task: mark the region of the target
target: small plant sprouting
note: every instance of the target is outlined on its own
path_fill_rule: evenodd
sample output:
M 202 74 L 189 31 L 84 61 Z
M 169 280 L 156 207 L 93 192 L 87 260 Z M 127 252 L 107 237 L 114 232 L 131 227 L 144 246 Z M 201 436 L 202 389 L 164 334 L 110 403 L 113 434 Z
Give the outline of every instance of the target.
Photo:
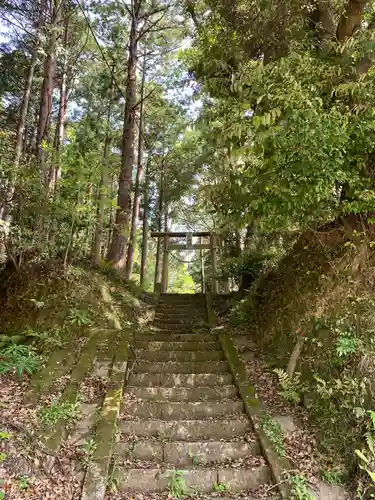
M 172 470 L 168 486 L 168 490 L 170 494 L 174 497 L 178 499 L 188 494 L 188 489 L 185 480 L 183 476 L 184 472 L 181 470 Z
M 200 462 L 199 459 L 199 458 L 196 454 L 192 453 L 189 449 L 189 456 L 192 460 L 194 466 L 198 466 Z
M 6 494 L 3 488 L 4 488 L 4 480 L 1 480 L 0 478 L 0 500 L 4 500 L 5 498 L 5 494 Z
M 0 431 L 0 441 L 10 439 L 11 435 L 8 432 L 4 431 Z M 7 454 L 3 452 L 0 452 L 0 465 L 4 462 L 7 457 Z M 1 493 L 1 489 L 0 491 Z M 0 497 L 1 499 L 1 495 Z
M 309 493 L 308 486 L 304 477 L 299 475 L 295 475 L 293 476 L 289 476 L 288 481 L 291 487 L 291 495 L 293 500 L 314 500 L 315 498 Z
M 344 480 L 344 471 L 338 468 L 334 468 L 330 470 L 325 470 L 323 473 L 323 479 L 328 483 L 334 485 L 339 485 L 343 484 Z
M 59 420 L 65 420 L 70 421 L 76 418 L 78 414 L 79 408 L 79 404 L 77 400 L 75 403 L 63 402 L 56 400 L 49 406 L 47 406 L 39 410 L 39 417 L 42 424 L 50 428 L 56 425 Z
M 92 321 L 87 312 L 77 309 L 74 308 L 70 309 L 68 318 L 69 322 L 78 326 L 81 326 L 90 325 Z
M 284 457 L 285 453 L 284 442 L 282 429 L 279 423 L 275 421 L 272 417 L 268 412 L 263 410 L 260 419 L 260 421 L 263 431 L 270 440 L 279 456 Z
M 226 484 L 224 483 L 218 483 L 214 484 L 214 491 L 220 493 L 228 492 L 228 488 Z
M 30 478 L 27 476 L 21 476 L 19 479 L 19 489 L 22 490 L 26 490 L 29 488 L 30 484 Z
M 97 447 L 97 444 L 94 438 L 90 438 L 84 445 L 80 447 L 81 457 L 83 464 L 87 466 L 89 462 L 92 458 L 95 451 Z

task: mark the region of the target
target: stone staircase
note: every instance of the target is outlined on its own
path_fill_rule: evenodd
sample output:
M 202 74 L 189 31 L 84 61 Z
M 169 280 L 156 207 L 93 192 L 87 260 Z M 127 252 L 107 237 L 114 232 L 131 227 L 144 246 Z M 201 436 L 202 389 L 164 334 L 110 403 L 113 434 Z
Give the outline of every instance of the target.
M 162 295 L 156 311 L 153 329 L 147 333 L 139 333 L 135 341 L 137 360 L 126 389 L 120 423 L 121 436 L 116 449 L 118 476 L 118 489 L 124 492 L 140 493 L 165 492 L 172 488 L 176 470 L 181 482 L 189 491 L 207 493 L 224 490 L 228 493 L 251 492 L 270 482 L 270 472 L 260 452 L 260 448 L 244 410 L 242 401 L 239 397 L 218 339 L 207 327 L 205 297 L 201 295 Z

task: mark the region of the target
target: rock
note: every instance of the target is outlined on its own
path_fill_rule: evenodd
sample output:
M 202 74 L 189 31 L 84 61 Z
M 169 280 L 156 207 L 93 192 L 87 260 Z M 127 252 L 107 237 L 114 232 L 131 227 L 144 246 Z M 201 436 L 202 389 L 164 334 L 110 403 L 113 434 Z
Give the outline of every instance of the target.
M 279 423 L 284 433 L 285 432 L 290 432 L 290 433 L 294 432 L 299 429 L 298 428 L 294 422 L 293 417 L 289 415 L 276 415 L 272 417 L 275 421 Z
M 349 494 L 342 486 L 336 485 L 332 485 L 321 481 L 312 489 L 310 490 L 310 494 L 317 500 L 349 500 L 350 498 Z

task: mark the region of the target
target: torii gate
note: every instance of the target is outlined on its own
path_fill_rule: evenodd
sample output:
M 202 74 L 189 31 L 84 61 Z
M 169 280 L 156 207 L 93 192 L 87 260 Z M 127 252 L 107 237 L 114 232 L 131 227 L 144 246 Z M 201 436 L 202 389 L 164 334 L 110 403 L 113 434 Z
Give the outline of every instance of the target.
M 160 287 L 162 293 L 167 293 L 168 289 L 168 261 L 169 263 L 168 255 L 171 250 L 196 250 L 209 249 L 211 250 L 212 272 L 212 293 L 217 294 L 219 290 L 217 278 L 216 279 L 217 271 L 217 235 L 213 232 L 152 232 L 150 237 L 160 238 L 164 238 L 162 276 Z M 193 244 L 193 237 L 206 238 L 210 238 L 210 244 L 201 243 Z M 169 241 L 173 238 L 181 238 L 185 239 L 185 243 L 174 244 Z

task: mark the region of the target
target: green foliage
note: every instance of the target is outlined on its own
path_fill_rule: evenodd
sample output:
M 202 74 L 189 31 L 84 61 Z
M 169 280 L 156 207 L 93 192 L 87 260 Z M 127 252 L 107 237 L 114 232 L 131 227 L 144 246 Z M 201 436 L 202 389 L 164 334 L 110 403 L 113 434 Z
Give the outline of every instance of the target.
M 279 456 L 283 457 L 285 456 L 284 439 L 282 429 L 279 423 L 275 421 L 272 417 L 267 411 L 263 410 L 260 419 L 260 423 L 263 431 L 270 441 L 274 447 Z
M 338 339 L 336 345 L 336 351 L 339 357 L 345 357 L 356 352 L 358 347 L 358 340 L 350 336 L 341 335 Z
M 86 311 L 83 311 L 78 309 L 72 308 L 74 309 L 70 309 L 68 319 L 69 322 L 75 325 L 80 326 L 90 325 L 92 321 L 90 317 Z
M 333 468 L 329 470 L 325 470 L 323 473 L 323 478 L 327 483 L 335 485 L 340 485 L 344 483 L 347 474 L 342 469 L 338 468 Z
M 281 369 L 274 369 L 274 373 L 278 376 L 279 382 L 282 390 L 277 393 L 288 401 L 295 404 L 299 404 L 301 400 L 301 395 L 303 392 L 305 387 L 301 380 L 301 373 L 295 373 L 292 379 L 288 374 L 283 370 Z
M 169 481 L 168 488 L 167 488 L 172 497 L 179 499 L 188 494 L 188 489 L 184 477 L 184 472 L 181 470 L 172 470 L 170 476 Z
M 20 379 L 24 374 L 31 375 L 37 370 L 41 362 L 40 358 L 32 347 L 24 345 L 11 344 L 0 350 L 0 372 L 2 374 L 15 372 Z
M 224 483 L 215 483 L 214 486 L 214 491 L 219 493 L 223 493 L 228 492 L 228 486 Z
M 192 462 L 194 466 L 198 466 L 200 462 L 199 459 L 199 458 L 196 454 L 192 453 L 189 449 L 189 456 L 192 460 Z
M 83 445 L 79 448 L 80 456 L 82 463 L 86 466 L 87 466 L 92 458 L 97 446 L 96 440 L 94 438 L 90 438 L 90 439 L 86 441 L 84 445 Z
M 290 485 L 291 489 L 292 499 L 295 500 L 314 500 L 314 496 L 309 493 L 308 486 L 306 480 L 303 476 L 299 475 L 293 475 L 288 477 L 288 481 Z
M 18 483 L 20 490 L 26 490 L 29 488 L 30 484 L 30 478 L 27 476 L 21 476 L 19 479 Z
M 0 442 L 4 440 L 7 440 L 11 438 L 11 436 L 8 432 L 4 431 L 0 431 Z M 0 480 L 0 500 L 5 499 L 5 492 L 2 488 L 4 484 L 4 480 Z M 7 454 L 3 452 L 0 452 L 0 467 L 2 463 L 7 457 Z
M 364 435 L 366 445 L 366 449 L 361 449 L 363 450 L 356 449 L 355 452 L 356 455 L 359 460 L 359 465 L 360 469 L 364 470 L 369 478 L 371 483 L 372 489 L 375 489 L 375 411 L 369 411 L 368 414 L 370 418 L 367 424 L 367 429 Z M 368 490 L 367 486 L 365 489 Z M 371 494 L 370 498 L 373 496 Z
M 66 402 L 62 402 L 58 400 L 54 400 L 50 405 L 40 409 L 38 413 L 39 418 L 41 423 L 47 427 L 52 428 L 61 420 L 67 421 L 69 423 L 73 420 L 77 418 L 79 411 L 79 402 L 77 401 L 73 403 Z

